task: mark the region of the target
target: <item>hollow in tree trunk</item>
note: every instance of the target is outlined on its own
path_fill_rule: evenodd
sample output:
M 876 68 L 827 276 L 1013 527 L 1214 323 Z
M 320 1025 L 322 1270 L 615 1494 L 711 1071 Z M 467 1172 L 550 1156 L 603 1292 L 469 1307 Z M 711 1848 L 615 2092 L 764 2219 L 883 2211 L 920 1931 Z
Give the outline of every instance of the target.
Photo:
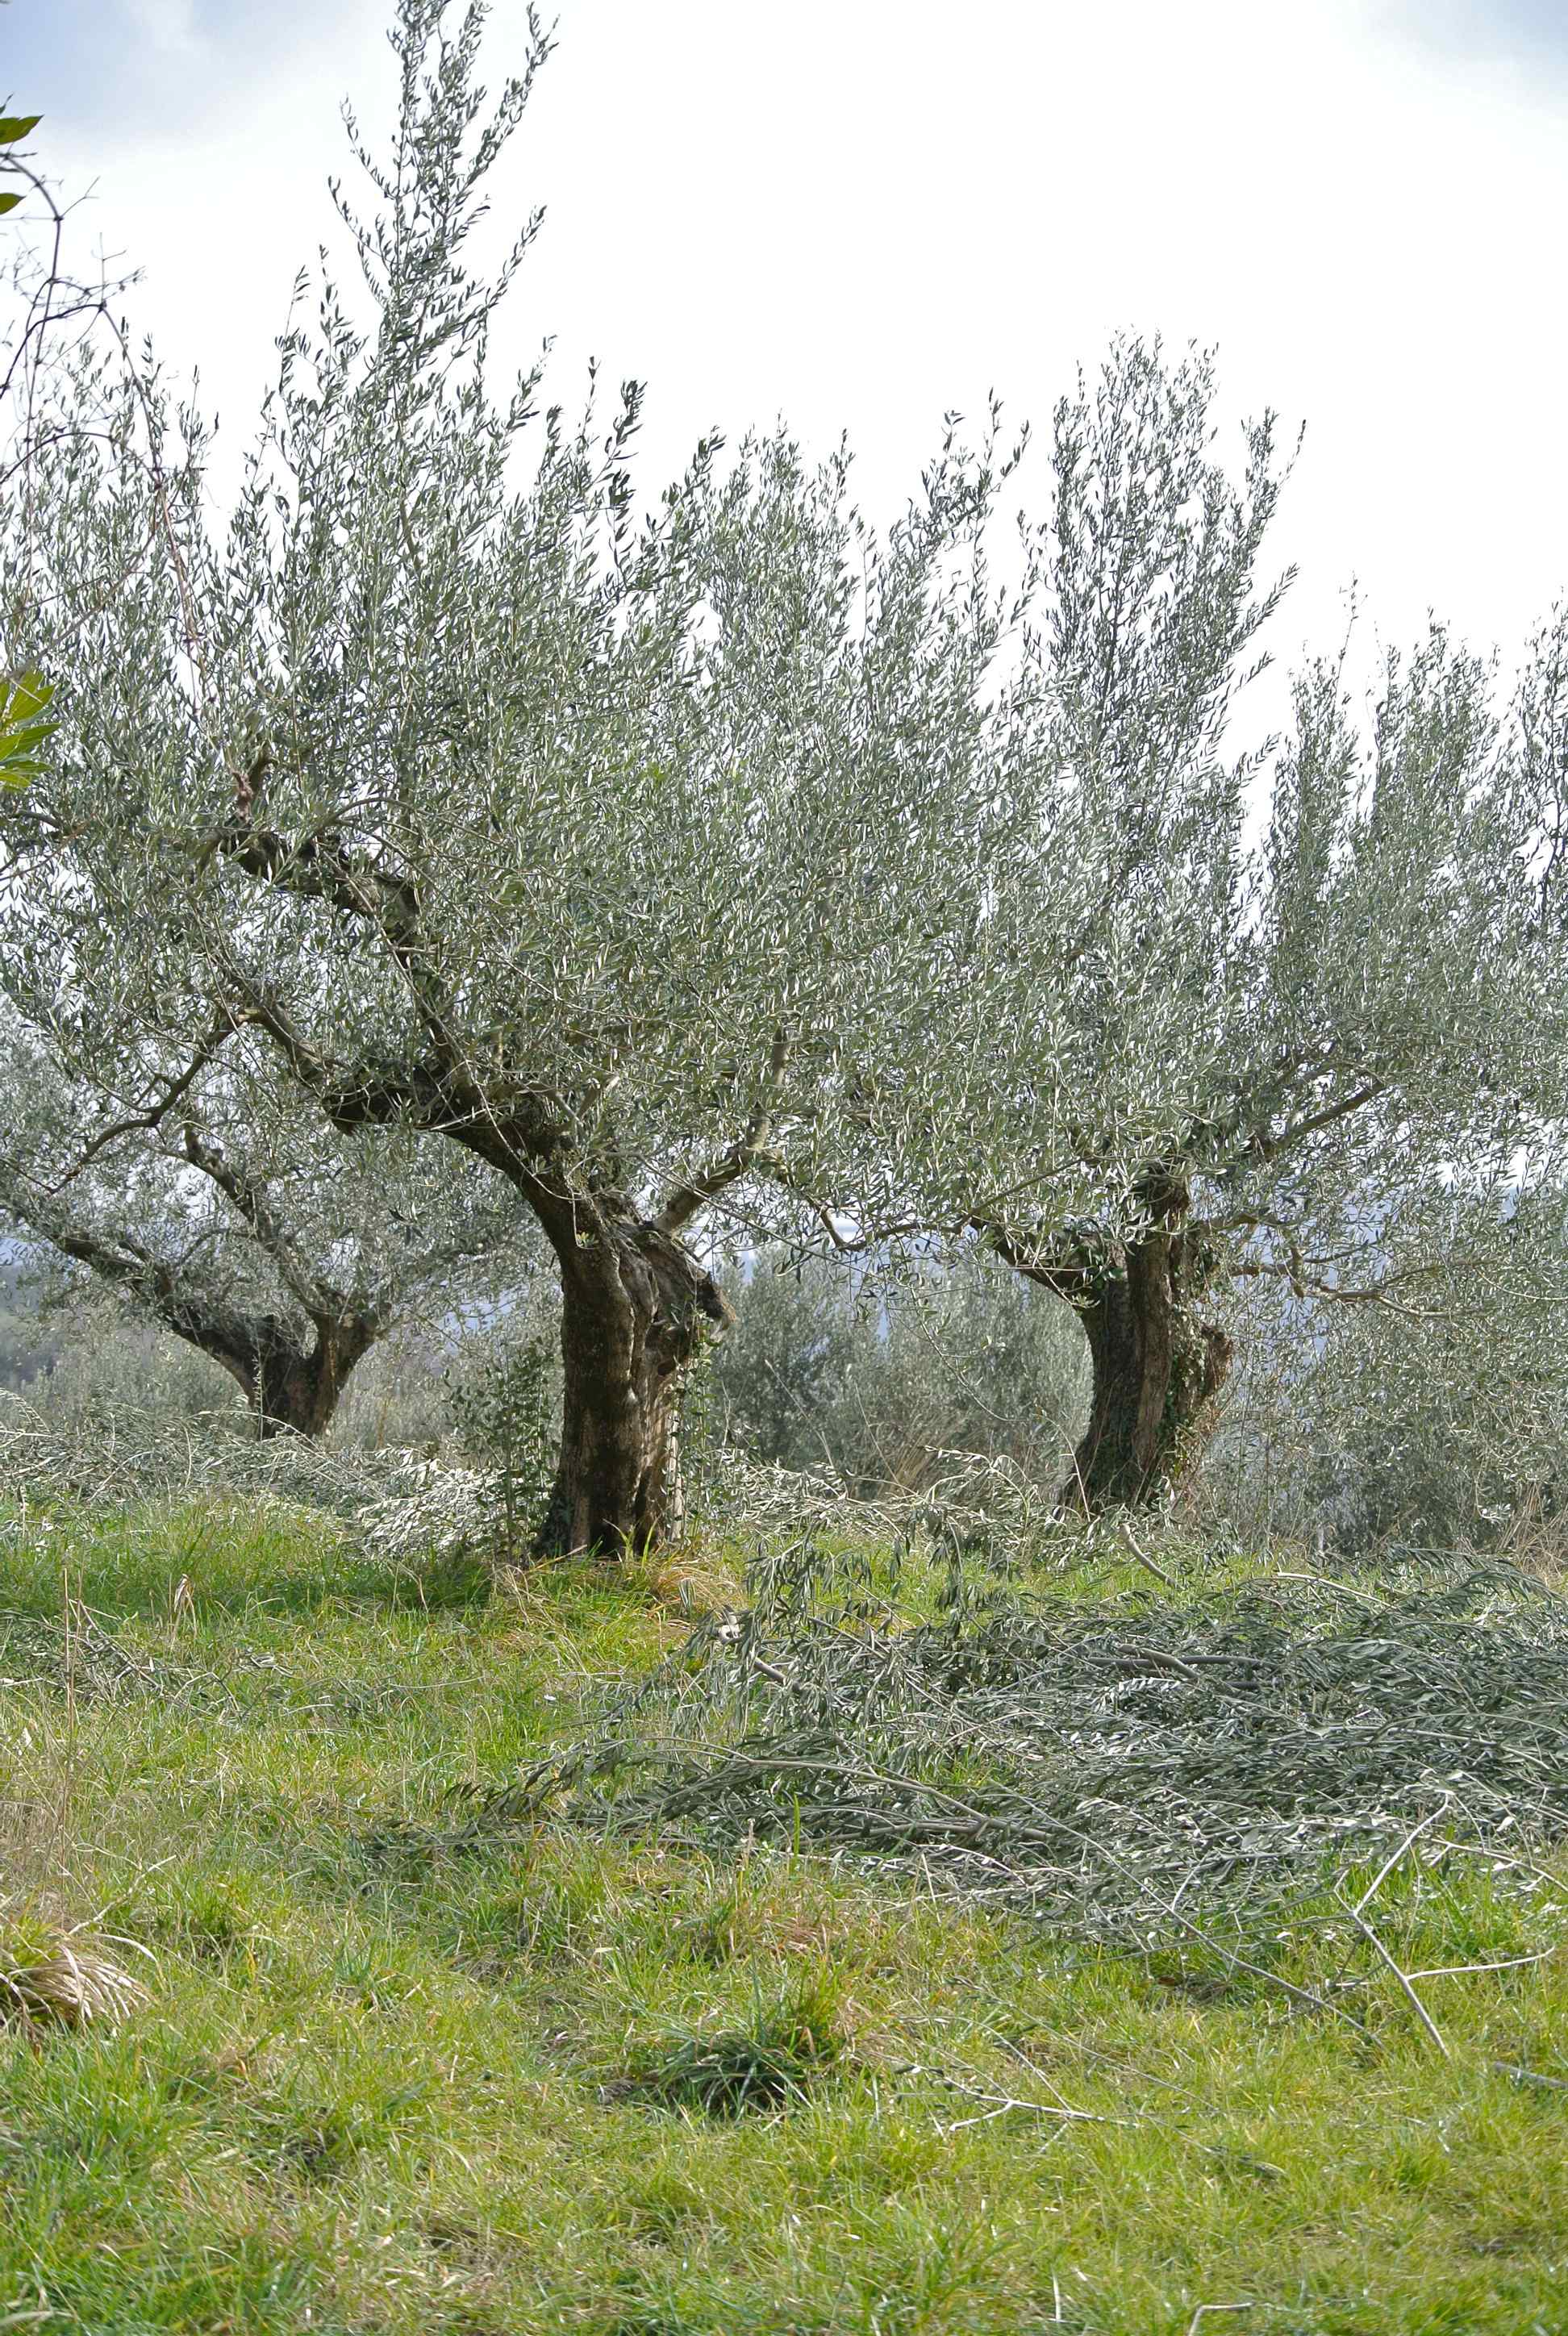
M 535 1547 L 541 1555 L 589 1552 L 615 1558 L 641 1554 L 666 1537 L 678 1497 L 677 1434 L 681 1399 L 689 1368 L 704 1342 L 728 1325 L 729 1309 L 716 1282 L 681 1242 L 648 1222 L 609 1219 L 599 1211 L 590 1238 L 562 1239 L 545 1220 L 560 1263 L 562 1288 L 563 1422 L 556 1478 Z
M 1111 1507 L 1149 1504 L 1194 1465 L 1213 1428 L 1215 1400 L 1231 1368 L 1233 1343 L 1221 1328 L 1202 1319 L 1202 1303 L 1217 1260 L 1204 1230 L 1187 1222 L 1185 1188 L 1172 1183 L 1161 1189 L 1151 1227 L 1125 1248 L 1121 1264 L 1097 1270 L 1073 1297 L 1089 1344 L 1092 1370 L 1091 1415 L 1061 1501 L 1093 1514 Z

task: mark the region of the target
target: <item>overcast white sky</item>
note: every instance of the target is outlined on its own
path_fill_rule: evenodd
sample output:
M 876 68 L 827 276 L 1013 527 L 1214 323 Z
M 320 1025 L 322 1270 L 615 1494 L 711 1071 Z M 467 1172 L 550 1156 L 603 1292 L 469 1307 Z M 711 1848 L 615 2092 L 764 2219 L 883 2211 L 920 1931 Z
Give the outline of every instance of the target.
M 560 39 L 498 192 L 509 219 L 543 200 L 549 219 L 514 297 L 511 355 L 554 333 L 553 394 L 572 403 L 588 354 L 648 381 L 649 493 L 702 430 L 786 417 L 813 443 L 850 432 L 867 506 L 886 513 L 911 483 L 949 404 L 974 412 L 990 385 L 1042 425 L 1078 361 L 1094 362 L 1118 327 L 1215 343 L 1236 414 L 1270 403 L 1309 431 L 1278 544 L 1305 572 L 1272 637 L 1281 657 L 1338 640 L 1341 593 L 1353 574 L 1384 637 L 1408 637 L 1432 606 L 1505 657 L 1568 581 L 1568 316 L 1563 257 L 1568 210 L 1568 0 L 560 0 Z M 336 106 L 350 92 L 367 129 L 385 122 L 392 85 L 380 0 L 14 0 L 0 9 L 0 91 L 47 116 L 39 150 L 70 188 L 96 181 L 93 232 L 146 271 L 132 308 L 179 374 L 198 364 L 233 453 L 245 441 L 296 270 L 332 226 L 323 182 L 345 154 Z M 495 0 L 490 39 L 495 81 L 521 53 L 521 0 Z

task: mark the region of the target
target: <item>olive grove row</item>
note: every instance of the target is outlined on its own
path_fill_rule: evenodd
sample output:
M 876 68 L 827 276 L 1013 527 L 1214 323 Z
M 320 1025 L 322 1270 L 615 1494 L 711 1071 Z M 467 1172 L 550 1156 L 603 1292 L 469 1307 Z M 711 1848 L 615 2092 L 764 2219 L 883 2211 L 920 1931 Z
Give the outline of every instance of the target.
M 1557 614 L 1505 676 L 1434 623 L 1359 702 L 1343 647 L 1295 676 L 1284 735 L 1255 754 L 1232 744 L 1232 714 L 1290 578 L 1270 566 L 1270 530 L 1290 469 L 1267 415 L 1222 449 L 1210 360 L 1128 340 L 1057 405 L 1039 511 L 1009 527 L 1040 458 L 991 411 L 973 434 L 950 418 L 904 511 L 880 531 L 857 509 L 845 453 L 818 462 L 786 433 L 703 444 L 656 500 L 634 483 L 638 389 L 572 418 L 489 365 L 491 330 L 538 222 L 492 274 L 472 259 L 487 182 L 549 49 L 535 24 L 522 70 L 487 114 L 476 80 L 482 12 L 399 0 L 402 102 L 386 155 L 361 148 L 366 209 L 340 200 L 359 281 L 301 294 L 235 505 L 214 517 L 205 428 L 145 362 L 71 343 L 34 385 L 20 484 L 0 514 L 0 661 L 51 676 L 54 723 L 30 784 L 3 800 L 0 1006 L 7 1021 L 0 1199 L 16 1223 L 118 1284 L 234 1372 L 264 1420 L 317 1433 L 359 1354 L 414 1306 L 502 1284 L 520 1247 L 550 1256 L 561 1294 L 563 1421 L 543 1545 L 635 1552 L 664 1532 L 681 1394 L 696 1358 L 729 1324 L 716 1249 L 770 1238 L 881 1260 L 986 1250 L 1077 1311 L 1093 1364 L 1089 1418 L 1066 1492 L 1089 1507 L 1149 1499 L 1193 1458 L 1233 1364 L 1232 1288 L 1276 1280 L 1303 1302 L 1382 1308 L 1413 1335 L 1477 1299 L 1544 1327 L 1562 1294 L 1568 618 Z

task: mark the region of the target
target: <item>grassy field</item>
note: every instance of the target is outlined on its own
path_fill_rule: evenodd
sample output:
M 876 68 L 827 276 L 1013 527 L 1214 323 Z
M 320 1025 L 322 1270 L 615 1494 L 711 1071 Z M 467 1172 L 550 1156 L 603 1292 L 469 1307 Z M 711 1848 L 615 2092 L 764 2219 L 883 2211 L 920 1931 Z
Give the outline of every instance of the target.
M 1568 2330 L 1568 1957 L 1552 1898 L 1517 1899 L 1473 1860 L 1433 1891 L 1385 1893 L 1378 1937 L 1405 1971 L 1543 1959 L 1420 1981 L 1418 2011 L 1365 1939 L 1318 1924 L 1280 1945 L 1281 1971 L 1309 1995 L 1364 1965 L 1352 2020 L 1247 1974 L 1100 1953 L 1014 1920 L 853 1880 L 797 1853 L 756 1850 L 737 1861 L 541 1828 L 494 1839 L 463 1826 L 454 1788 L 501 1782 L 576 1730 L 605 1677 L 644 1670 L 685 1629 L 656 1581 L 564 1572 L 498 1591 L 473 1568 L 398 1573 L 283 1508 L 206 1504 L 94 1519 L 10 1515 L 0 1533 L 0 1845 L 14 1939 L 48 1913 L 120 1938 L 148 1998 L 114 2033 L 0 2029 L 0 2329 L 479 2335 L 730 2336 L 730 2331 L 1046 2331 L 1496 2336 Z

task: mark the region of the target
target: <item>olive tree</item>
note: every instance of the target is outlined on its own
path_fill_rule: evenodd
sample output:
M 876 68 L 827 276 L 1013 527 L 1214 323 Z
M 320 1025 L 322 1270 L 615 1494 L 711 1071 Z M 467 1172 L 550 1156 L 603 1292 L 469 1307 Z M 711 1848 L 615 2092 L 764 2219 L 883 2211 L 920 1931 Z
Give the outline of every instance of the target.
M 939 1222 L 1032 1199 L 1039 1214 L 1112 1209 L 1132 1154 L 1171 1114 L 1153 1076 L 1094 1148 L 1060 1119 L 1059 1016 L 998 1014 L 991 995 L 1078 887 L 1078 844 L 1053 829 L 1061 769 L 1027 605 L 1035 577 L 993 581 L 986 550 L 1010 456 L 994 414 L 970 448 L 953 421 L 902 518 L 881 535 L 856 511 L 846 453 L 814 465 L 783 430 L 724 454 L 714 439 L 641 518 L 628 470 L 639 399 L 630 388 L 608 423 L 536 413 L 538 375 L 497 396 L 487 366 L 491 326 L 536 221 L 492 275 L 471 259 L 485 186 L 547 48 L 535 26 L 527 70 L 486 117 L 475 82 L 481 11 L 445 31 L 441 0 L 402 0 L 394 30 L 402 92 L 389 160 L 362 151 L 374 207 L 363 219 L 340 192 L 365 293 L 323 281 L 314 323 L 292 323 L 246 482 L 225 534 L 210 524 L 200 423 L 139 384 L 161 431 L 155 486 L 123 431 L 65 441 L 41 483 L 35 530 L 50 575 L 32 620 L 40 663 L 60 628 L 79 643 L 44 780 L 11 816 L 13 948 L 24 955 L 42 876 L 75 993 L 93 999 L 107 1049 L 146 1065 L 145 1110 L 184 1076 L 183 1047 L 263 1043 L 338 1133 L 402 1128 L 460 1148 L 509 1180 L 554 1253 L 562 1289 L 563 1430 L 544 1544 L 635 1550 L 663 1530 L 680 1391 L 695 1356 L 728 1319 L 702 1228 L 762 1179 L 866 1226 L 907 1212 Z M 168 550 L 133 595 L 105 590 L 132 545 L 157 539 Z M 1174 1059 L 1174 1032 L 1151 996 L 1139 1044 Z M 1025 926 L 1010 915 L 1018 857 L 1035 866 Z M 54 976 L 38 979 L 30 1011 L 59 1013 Z
M 242 1390 L 264 1437 L 287 1430 L 316 1437 L 328 1427 L 353 1368 L 379 1338 L 526 1276 L 532 1263 L 521 1213 L 509 1186 L 476 1163 L 445 1167 L 396 1130 L 339 1135 L 298 1095 L 232 1058 L 207 1063 L 180 1091 L 102 1125 L 102 1091 L 73 1076 L 60 1049 L 14 1026 L 6 1029 L 0 1132 L 0 1213 L 44 1255 L 72 1262 L 226 1369 Z
M 1512 706 L 1492 670 L 1436 625 L 1410 654 L 1388 654 L 1369 707 L 1348 683 L 1348 651 L 1303 672 L 1261 806 L 1257 759 L 1226 753 L 1234 693 L 1259 666 L 1254 638 L 1281 589 L 1256 583 L 1276 493 L 1266 433 L 1252 433 L 1238 480 L 1214 456 L 1211 366 L 1132 345 L 1057 410 L 1047 652 L 1063 754 L 1091 842 L 1080 928 L 1028 969 L 1059 1013 L 1065 995 L 1079 1043 L 1076 1087 L 1064 1107 L 1095 1142 L 1103 1081 L 1137 1092 L 1136 1034 L 1118 1003 L 1113 948 L 1139 948 L 1150 984 L 1190 1018 L 1181 1067 L 1190 1103 L 1135 1165 L 1116 1221 L 1041 1222 L 1025 1207 L 975 1214 L 1000 1253 L 1079 1312 L 1094 1368 L 1091 1416 L 1065 1496 L 1092 1507 L 1153 1498 L 1199 1455 L 1233 1358 L 1226 1298 L 1241 1277 L 1272 1276 L 1324 1303 L 1409 1303 L 1447 1255 L 1441 1211 L 1413 1218 L 1427 1232 L 1387 1257 L 1376 1234 L 1414 1189 L 1555 1177 L 1565 1070 L 1561 805 L 1568 751 L 1563 620 L 1536 642 Z

